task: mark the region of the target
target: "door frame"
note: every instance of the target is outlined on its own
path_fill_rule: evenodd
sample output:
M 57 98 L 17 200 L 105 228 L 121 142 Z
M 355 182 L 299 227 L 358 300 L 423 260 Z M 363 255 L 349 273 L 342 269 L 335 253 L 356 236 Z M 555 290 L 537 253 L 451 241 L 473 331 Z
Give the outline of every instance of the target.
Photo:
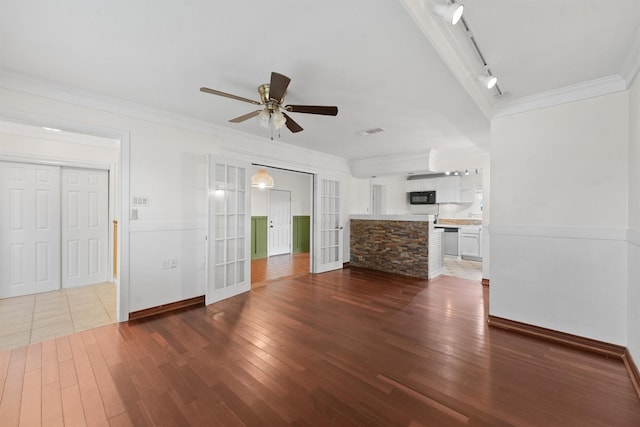
M 310 241 L 310 246 L 309 273 L 317 273 L 315 265 L 318 263 L 315 260 L 317 252 L 315 248 L 315 244 L 316 240 L 315 233 L 316 204 L 315 199 L 315 187 L 314 183 L 318 175 L 325 177 L 329 175 L 321 174 L 315 170 L 307 170 L 297 165 L 285 165 L 277 166 L 278 162 L 272 162 L 268 161 L 260 162 L 256 162 L 255 157 L 232 150 L 224 150 L 228 151 L 230 156 L 234 156 L 235 158 L 246 159 L 255 167 L 263 167 L 282 170 L 290 172 L 304 174 L 309 176 L 308 191 L 311 195 L 310 200 L 310 233 L 309 237 Z M 344 241 L 343 243 L 343 251 L 344 249 Z M 340 180 L 342 185 L 344 183 Z
M 127 130 L 94 125 L 47 115 L 30 113 L 8 109 L 0 109 L 0 119 L 38 127 L 44 126 L 81 134 L 112 139 L 119 141 L 117 160 L 114 164 L 82 162 L 67 159 L 33 155 L 26 156 L 18 155 L 0 155 L 0 159 L 11 161 L 30 161 L 44 164 L 99 169 L 105 169 L 109 171 L 110 196 L 109 201 L 109 220 L 111 225 L 114 219 L 118 219 L 117 244 L 117 275 L 111 279 L 116 283 L 117 301 L 116 313 L 118 322 L 127 321 L 129 317 L 130 271 L 129 249 L 130 175 L 130 134 Z M 112 266 L 113 260 L 113 227 L 109 227 L 109 255 Z M 109 276 L 113 276 L 112 268 Z

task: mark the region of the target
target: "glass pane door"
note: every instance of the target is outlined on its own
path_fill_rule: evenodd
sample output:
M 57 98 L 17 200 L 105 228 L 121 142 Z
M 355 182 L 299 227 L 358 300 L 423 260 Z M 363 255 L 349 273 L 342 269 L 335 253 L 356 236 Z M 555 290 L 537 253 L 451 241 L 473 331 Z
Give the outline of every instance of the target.
M 314 231 L 315 235 L 314 272 L 318 273 L 331 270 L 342 268 L 343 264 L 343 250 L 342 246 L 343 230 L 341 219 L 341 188 L 339 180 L 316 175 L 314 178 L 314 190 L 316 211 L 314 215 L 315 226 Z
M 227 298 L 249 290 L 250 286 L 250 237 L 247 233 L 250 228 L 250 190 L 247 185 L 249 181 L 249 164 L 222 158 L 209 157 L 209 211 L 208 278 L 206 300 L 207 304 Z

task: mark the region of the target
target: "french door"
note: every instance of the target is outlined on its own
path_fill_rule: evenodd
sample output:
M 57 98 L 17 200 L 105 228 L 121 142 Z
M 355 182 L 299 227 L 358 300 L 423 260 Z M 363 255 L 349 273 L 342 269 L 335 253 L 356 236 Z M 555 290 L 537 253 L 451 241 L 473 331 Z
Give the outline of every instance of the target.
M 343 227 L 341 217 L 341 209 L 342 199 L 340 180 L 318 175 L 314 175 L 314 264 L 313 272 L 318 273 L 343 268 Z
M 249 163 L 209 155 L 208 182 L 208 240 L 206 304 L 210 304 L 251 290 L 251 259 L 250 255 L 251 243 L 250 208 Z

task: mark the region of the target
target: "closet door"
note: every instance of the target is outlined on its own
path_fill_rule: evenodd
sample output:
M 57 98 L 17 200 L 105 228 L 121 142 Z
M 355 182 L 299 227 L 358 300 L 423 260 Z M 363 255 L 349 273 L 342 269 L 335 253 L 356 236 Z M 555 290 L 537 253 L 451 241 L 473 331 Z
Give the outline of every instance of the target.
M 60 167 L 6 162 L 0 162 L 0 298 L 11 297 L 60 289 Z
M 64 167 L 62 172 L 62 287 L 64 288 L 101 283 L 109 280 L 108 260 L 108 171 Z

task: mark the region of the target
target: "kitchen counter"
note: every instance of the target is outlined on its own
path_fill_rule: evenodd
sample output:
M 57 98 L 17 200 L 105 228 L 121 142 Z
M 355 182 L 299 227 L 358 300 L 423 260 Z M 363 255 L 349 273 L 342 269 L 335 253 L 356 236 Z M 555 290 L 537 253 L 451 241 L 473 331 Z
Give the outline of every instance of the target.
M 352 215 L 350 219 L 350 265 L 426 279 L 432 278 L 440 274 L 443 268 L 442 247 L 442 240 L 443 232 L 435 230 L 433 225 L 434 215 Z
M 482 225 L 482 219 L 470 218 L 439 218 L 436 225 L 456 225 L 460 226 L 467 225 Z
M 407 221 L 430 222 L 434 222 L 436 216 L 432 215 L 351 215 L 350 218 L 352 220 L 374 220 L 381 221 L 379 220 L 388 221 Z

